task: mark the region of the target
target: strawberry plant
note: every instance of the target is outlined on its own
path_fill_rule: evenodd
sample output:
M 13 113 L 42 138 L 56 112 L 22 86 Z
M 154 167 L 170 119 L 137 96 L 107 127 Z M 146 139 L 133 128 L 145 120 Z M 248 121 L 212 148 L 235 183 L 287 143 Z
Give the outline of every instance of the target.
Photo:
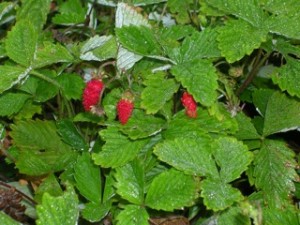
M 1 39 L 0 44 L 0 144 L 1 153 L 0 182 L 0 224 L 11 225 L 26 224 L 49 225 L 86 225 L 90 224 L 145 225 L 189 224 L 194 225 L 265 225 L 300 224 L 299 214 L 300 192 L 299 176 L 300 78 L 300 2 L 296 0 L 93 0 L 82 1 L 77 0 L 17 0 L 0 2 Z

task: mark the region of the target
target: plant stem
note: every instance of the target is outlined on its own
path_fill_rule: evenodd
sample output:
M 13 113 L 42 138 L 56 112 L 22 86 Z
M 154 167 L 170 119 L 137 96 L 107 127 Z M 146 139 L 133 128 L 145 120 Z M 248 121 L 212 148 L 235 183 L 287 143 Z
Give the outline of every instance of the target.
M 262 65 L 263 65 L 268 58 L 270 54 L 269 53 L 265 54 L 262 58 L 263 50 L 261 49 L 259 49 L 259 52 L 253 65 L 253 67 L 248 76 L 241 86 L 239 88 L 236 93 L 236 95 L 240 95 L 250 84 L 253 80 L 257 74 Z
M 61 88 L 60 84 L 56 81 L 36 71 L 31 71 L 30 74 L 31 74 L 50 83 L 57 87 L 57 88 L 61 89 Z

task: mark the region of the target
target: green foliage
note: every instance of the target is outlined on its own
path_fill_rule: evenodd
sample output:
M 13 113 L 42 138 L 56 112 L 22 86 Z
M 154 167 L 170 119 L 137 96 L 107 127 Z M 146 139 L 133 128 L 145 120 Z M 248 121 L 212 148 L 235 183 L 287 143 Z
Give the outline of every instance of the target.
M 0 199 L 4 199 L 2 189 L 21 191 L 28 197 L 14 195 L 26 209 L 23 221 L 9 217 L 16 210 L 6 195 L 5 207 L 0 214 L 0 223 L 11 225 L 34 223 L 39 225 L 64 224 L 93 224 L 142 225 L 162 223 L 201 225 L 211 224 L 228 225 L 266 225 L 299 224 L 299 148 L 300 107 L 299 103 L 300 41 L 300 4 L 298 0 L 126 0 L 122 1 L 110 0 L 85 1 L 77 0 L 23 0 L 14 2 L 6 1 L 0 3 L 1 38 L 0 43 L 0 153 L 3 160 L 0 167 L 1 180 L 15 181 L 10 183 L 0 182 Z M 91 79 L 101 80 L 104 85 L 99 96 L 85 84 Z M 121 111 L 116 105 L 121 98 L 130 100 L 134 106 L 133 112 Z M 196 102 L 182 102 L 182 95 L 185 91 L 191 94 Z M 127 124 L 119 123 L 119 115 L 128 113 L 129 117 Z M 95 100 L 90 111 L 84 111 L 83 103 Z M 25 184 L 9 189 L 18 181 Z M 191 118 L 190 111 L 197 112 Z
M 37 224 L 40 225 L 46 224 L 53 225 L 59 224 L 63 221 L 64 224 L 69 225 L 76 225 L 79 214 L 78 205 L 78 201 L 77 196 L 73 188 L 69 187 L 68 186 L 67 191 L 64 192 L 62 196 L 54 197 L 47 193 L 45 193 L 42 200 L 42 204 L 38 206 L 37 211 L 38 217 Z

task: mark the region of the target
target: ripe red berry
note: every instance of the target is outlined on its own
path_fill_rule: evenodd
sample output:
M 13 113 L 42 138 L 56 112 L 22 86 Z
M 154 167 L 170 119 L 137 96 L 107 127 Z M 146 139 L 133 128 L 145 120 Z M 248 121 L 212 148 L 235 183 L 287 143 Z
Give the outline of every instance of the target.
M 122 125 L 126 124 L 129 119 L 130 118 L 134 108 L 134 104 L 132 100 L 131 99 L 123 98 L 122 99 L 121 98 L 117 104 L 117 112 L 118 118 L 120 122 Z
M 197 116 L 197 104 L 194 99 L 192 95 L 191 96 L 188 92 L 184 92 L 182 96 L 181 101 L 186 110 L 186 115 L 192 118 L 196 118 Z
M 93 79 L 88 82 L 87 83 L 85 88 L 83 92 L 83 96 L 82 103 L 84 107 L 85 111 L 91 111 L 92 106 L 93 106 L 97 105 L 100 99 L 100 95 L 104 87 L 104 85 L 102 81 L 97 79 Z

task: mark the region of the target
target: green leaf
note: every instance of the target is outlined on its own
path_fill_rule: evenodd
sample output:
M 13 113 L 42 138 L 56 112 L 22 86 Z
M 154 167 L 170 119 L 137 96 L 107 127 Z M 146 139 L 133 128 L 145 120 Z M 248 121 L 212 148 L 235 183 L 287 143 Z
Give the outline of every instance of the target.
M 144 111 L 135 109 L 132 116 L 126 124 L 127 125 L 121 125 L 121 129 L 122 133 L 128 135 L 130 139 L 136 140 L 137 139 L 149 137 L 154 135 L 160 132 L 165 124 L 165 120 L 161 119 L 162 118 L 155 117 L 152 115 L 146 115 Z M 147 124 L 147 126 L 144 125 Z
M 129 161 L 135 158 L 138 153 L 142 147 L 146 144 L 146 140 L 140 140 L 132 141 L 126 136 L 119 132 L 119 130 L 115 127 L 108 127 L 107 129 L 100 131 L 100 135 L 105 142 L 104 146 L 102 147 L 102 151 L 93 154 L 92 157 L 96 164 L 106 168 L 109 167 L 113 167 L 113 168 L 124 165 Z
M 90 155 L 89 153 L 84 153 L 80 156 L 78 156 L 77 161 L 74 167 L 74 176 L 76 183 L 76 187 L 79 191 L 81 195 L 82 195 L 87 199 L 92 202 L 99 203 L 101 202 L 102 193 L 100 167 L 94 165 Z
M 82 97 L 83 90 L 85 86 L 85 82 L 84 81 L 79 75 L 80 74 L 68 73 L 64 73 L 62 74 L 56 78 L 56 81 L 60 84 L 62 91 L 63 94 L 66 98 L 68 100 L 74 99 L 75 100 L 80 100 Z
M 174 79 L 166 79 L 164 73 L 155 73 L 157 74 L 152 74 L 148 76 L 146 81 L 144 81 L 145 86 L 147 87 L 143 89 L 141 96 L 142 101 L 141 103 L 141 107 L 145 109 L 146 109 L 146 113 L 150 114 L 154 114 L 158 112 L 164 105 L 167 101 L 171 99 L 174 93 L 178 90 L 179 86 Z
M 83 7 L 80 1 L 81 0 L 69 0 L 65 2 L 63 2 L 60 6 L 59 11 L 60 13 L 55 15 L 52 20 L 53 23 L 56 24 L 69 25 L 73 25 L 81 23 L 83 23 L 85 20 L 86 9 Z
M 163 2 L 165 2 L 168 0 L 132 0 L 132 3 L 136 6 L 143 6 L 151 4 L 155 4 Z
M 124 26 L 128 26 L 132 25 L 137 26 L 145 26 L 150 27 L 150 25 L 147 20 L 147 19 L 144 18 L 142 14 L 138 13 L 135 9 L 126 4 L 122 2 L 119 2 L 117 6 L 116 14 L 115 25 L 116 28 L 120 28 Z M 117 68 L 123 70 L 127 70 L 131 68 L 134 64 L 142 58 L 142 56 L 131 52 L 121 46 L 120 45 L 118 49 L 117 60 Z
M 206 0 L 206 2 L 212 6 L 217 8 L 229 14 L 232 14 L 240 18 L 257 27 L 260 27 L 263 23 L 266 17 L 260 5 L 259 6 L 259 1 L 255 0 L 246 0 L 248 1 L 240 0 Z
M 269 225 L 284 225 L 282 224 L 289 225 L 298 225 L 300 224 L 299 213 L 299 209 L 295 209 L 294 207 L 289 207 L 287 208 L 280 209 L 278 208 L 264 208 L 263 215 L 263 220 L 264 224 Z
M 201 188 L 202 190 L 201 195 L 204 199 L 204 203 L 208 209 L 211 209 L 215 211 L 223 210 L 227 208 L 233 204 L 235 202 L 242 201 L 243 197 L 239 190 L 234 188 L 220 179 L 206 179 L 201 182 Z
M 205 135 L 190 138 L 186 137 L 179 137 L 172 140 L 167 140 L 155 146 L 154 152 L 158 157 L 161 161 L 165 162 L 171 165 L 177 169 L 182 171 L 188 174 L 202 176 L 209 176 L 214 177 L 218 176 L 218 172 L 214 161 L 212 157 L 212 150 L 211 145 L 212 139 Z
M 267 20 L 267 24 L 269 27 L 270 32 L 277 34 L 282 35 L 288 38 L 296 39 L 300 39 L 300 34 L 299 36 L 300 30 L 300 12 L 298 11 L 296 12 L 283 14 L 270 17 L 271 18 Z
M 49 194 L 54 197 L 57 197 L 63 194 L 63 192 L 57 179 L 55 175 L 54 174 L 50 174 L 47 178 L 43 180 L 43 182 L 39 185 L 37 190 L 35 192 L 35 197 L 34 199 L 39 203 L 41 203 L 43 194 L 47 192 Z
M 228 137 L 223 137 L 216 140 L 213 145 L 213 154 L 214 158 L 218 165 L 220 169 L 220 176 L 223 182 L 229 183 L 240 177 L 241 174 L 246 170 L 248 166 L 251 162 L 253 158 L 253 154 L 248 150 L 247 146 L 243 144 L 244 143 L 236 140 L 236 139 Z
M 42 204 L 37 206 L 37 212 L 38 216 L 37 225 L 57 225 L 62 223 L 62 220 L 64 225 L 76 225 L 79 214 L 78 201 L 76 193 L 72 187 L 68 186 L 67 191 L 63 195 L 58 197 L 54 197 L 45 192 L 42 200 Z
M 73 147 L 74 149 L 82 151 L 87 150 L 89 147 L 75 125 L 72 121 L 67 119 L 64 119 L 57 122 L 58 132 L 64 142 Z
M 40 104 L 37 104 L 32 101 L 32 99 L 29 100 L 25 102 L 25 103 L 19 112 L 13 117 L 18 120 L 26 119 L 30 119 L 36 114 L 42 114 L 42 108 Z
M 175 209 L 180 209 L 185 206 L 190 206 L 194 204 L 194 201 L 197 197 L 197 192 L 199 184 L 197 180 L 192 176 L 188 175 L 176 170 L 173 169 L 166 171 L 155 177 L 149 188 L 146 198 L 146 205 L 149 207 L 157 210 L 172 211 Z
M 218 218 L 217 223 L 219 225 L 251 225 L 251 223 L 250 218 L 245 215 L 241 208 L 237 207 L 230 207 L 230 208 L 221 213 Z
M 0 214 L 0 223 L 4 225 L 22 225 L 22 224 L 16 221 L 9 216 L 4 212 L 1 209 Z
M 184 111 L 177 113 L 170 121 L 168 125 L 168 129 L 164 130 L 162 134 L 165 139 L 173 139 L 179 137 L 188 137 L 200 135 L 204 133 L 213 133 L 222 134 L 227 133 L 231 134 L 236 132 L 237 128 L 237 123 L 233 118 L 229 117 L 225 117 L 220 120 L 213 116 L 209 114 L 207 110 L 199 109 L 197 110 L 198 115 L 197 118 L 192 118 L 187 117 Z
M 268 204 L 271 207 L 278 206 L 280 207 L 285 204 L 289 197 L 290 193 L 294 191 L 295 189 L 293 180 L 297 180 L 297 175 L 295 169 L 296 163 L 294 159 L 295 154 L 291 149 L 287 148 L 285 142 L 273 140 L 266 139 L 263 143 L 262 147 L 255 156 L 254 161 L 255 168 L 254 169 L 255 185 L 258 189 L 263 191 Z
M 50 172 L 59 171 L 64 169 L 69 163 L 73 162 L 76 156 L 75 152 L 72 151 L 69 146 L 62 142 L 57 132 L 56 127 L 54 122 L 48 121 L 33 121 L 29 120 L 27 121 L 19 121 L 11 126 L 11 136 L 13 139 L 15 146 L 20 149 L 20 153 L 17 160 L 16 164 L 21 173 L 24 173 L 30 175 L 41 175 Z
M 287 64 L 283 65 L 277 72 L 273 74 L 272 79 L 274 83 L 279 85 L 280 89 L 283 91 L 287 91 L 291 96 L 295 96 L 300 97 L 299 84 L 300 86 L 300 79 L 299 75 L 300 71 L 300 62 L 289 57 L 287 59 Z
M 217 36 L 218 34 L 217 29 L 212 29 L 208 28 L 203 31 L 199 32 L 194 32 L 192 36 L 186 38 L 183 43 L 180 49 L 180 56 L 179 63 L 191 61 L 196 59 L 221 57 L 220 50 L 218 49 Z
M 184 87 L 187 88 L 188 92 L 193 95 L 194 99 L 199 102 L 205 106 L 210 106 L 216 101 L 217 97 L 216 90 L 218 86 L 217 81 L 217 74 L 215 68 L 210 61 L 204 60 L 196 60 L 191 62 L 187 62 L 183 64 L 179 64 L 173 67 L 172 67 L 171 71 L 177 80 L 181 82 Z
M 27 76 L 30 70 L 20 67 L 16 66 L 12 66 L 4 65 L 5 66 L 0 66 L 0 93 L 2 93 L 7 90 L 11 88 L 13 85 L 17 84 Z
M 14 114 L 18 113 L 22 108 L 26 102 L 30 97 L 28 94 L 25 94 L 21 92 L 16 93 L 10 92 L 5 92 L 4 94 L 0 95 L 0 116 L 11 116 Z
M 190 25 L 175 25 L 177 26 L 164 27 L 160 30 L 160 34 L 159 41 L 172 40 L 179 40 L 189 35 L 194 33 L 194 28 Z
M 117 215 L 117 225 L 149 225 L 148 218 L 149 220 L 149 216 L 145 208 L 139 206 L 133 205 L 126 205 L 122 211 Z
M 144 201 L 144 170 L 143 166 L 141 162 L 137 160 L 135 160 L 123 166 L 116 169 L 116 174 L 115 174 L 117 193 L 123 198 L 127 200 L 131 203 L 138 205 L 142 205 Z
M 175 17 L 179 24 L 185 24 L 190 22 L 190 17 L 189 13 L 187 9 L 189 8 L 189 4 L 193 2 L 190 0 L 168 0 L 167 4 L 170 9 L 171 13 L 172 13 L 176 16 Z
M 218 42 L 219 40 L 219 47 L 221 51 L 222 57 L 223 55 L 230 64 L 241 59 L 246 55 L 250 55 L 254 50 L 260 47 L 261 43 L 266 41 L 267 34 L 267 30 L 262 28 L 259 29 L 246 22 L 242 20 L 229 20 L 225 26 L 220 28 L 219 31 Z
M 34 100 L 38 102 L 44 102 L 52 98 L 59 93 L 59 88 L 51 83 L 50 83 L 47 81 L 39 79 L 39 81 L 34 95 Z M 45 70 L 41 70 L 43 71 L 39 71 L 39 73 L 45 76 L 50 79 L 55 80 L 57 79 L 57 75 L 55 71 Z
M 47 18 L 47 15 L 50 9 L 50 6 L 51 0 L 22 0 L 21 8 L 17 10 L 17 14 L 16 18 L 17 22 L 23 20 L 30 20 L 33 25 L 39 30 L 42 30 L 43 26 L 46 22 Z
M 255 104 L 256 109 L 261 116 L 265 117 L 267 107 L 270 97 L 274 94 L 274 90 L 270 89 L 264 89 L 260 88 L 262 89 L 258 89 L 254 91 L 253 91 L 252 95 L 254 106 Z
M 122 90 L 119 88 L 113 88 L 112 91 L 106 94 L 105 95 L 102 101 L 102 103 L 105 113 L 108 118 L 109 121 L 113 121 L 116 119 L 117 113 L 116 106 L 119 100 L 120 100 L 120 96 L 122 95 Z
M 125 48 L 132 52 L 137 53 L 137 54 L 146 56 L 149 55 L 160 55 L 161 53 L 160 47 L 153 32 L 149 27 L 143 26 L 124 26 L 116 29 L 116 33 L 118 40 L 122 45 Z
M 73 57 L 66 48 L 59 44 L 54 44 L 50 42 L 44 42 L 42 46 L 39 46 L 39 47 L 36 53 L 36 56 L 33 62 L 33 68 L 40 68 L 53 64 L 60 62 L 71 62 L 73 61 Z
M 235 118 L 238 123 L 239 130 L 238 131 L 235 135 L 235 137 L 241 140 L 258 139 L 260 138 L 260 136 L 257 132 L 257 131 L 252 122 L 251 119 L 242 112 L 240 113 L 238 113 Z
M 264 4 L 264 9 L 273 13 L 277 15 L 280 14 L 291 14 L 300 10 L 300 5 L 298 0 L 289 0 L 285 1 L 285 4 L 282 4 L 282 0 L 263 0 Z
M 7 37 L 5 44 L 6 50 L 8 57 L 12 59 L 14 61 L 22 65 L 27 67 L 31 66 L 32 62 L 34 59 L 37 48 L 38 35 L 38 31 L 36 29 L 29 20 L 23 20 L 21 21 L 16 23 L 16 24 L 8 34 Z
M 293 129 L 297 129 L 300 125 L 300 104 L 298 100 L 291 98 L 284 94 L 279 92 L 275 92 L 275 93 L 271 95 L 267 104 L 267 108 L 266 109 L 264 125 L 263 134 L 267 136 L 274 133 L 281 132 Z
M 98 222 L 102 220 L 108 213 L 111 207 L 111 204 L 103 204 L 92 202 L 88 202 L 90 203 L 85 204 L 85 208 L 82 210 L 82 214 L 83 218 L 91 222 Z
M 111 36 L 112 35 L 106 36 L 100 36 L 96 35 L 88 40 L 82 47 L 80 51 L 80 59 L 84 60 L 88 60 L 103 61 L 110 58 L 116 58 L 117 52 L 117 43 L 115 37 Z
M 0 21 L 3 22 L 1 21 L 3 17 L 13 9 L 14 5 L 12 2 L 1 2 L 0 5 Z

